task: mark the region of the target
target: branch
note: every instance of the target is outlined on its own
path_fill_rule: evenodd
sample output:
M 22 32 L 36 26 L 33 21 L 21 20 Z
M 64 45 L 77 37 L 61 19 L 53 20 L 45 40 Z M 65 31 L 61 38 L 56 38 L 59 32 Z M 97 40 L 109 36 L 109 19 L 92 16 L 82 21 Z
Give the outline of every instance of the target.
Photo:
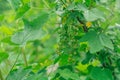
M 77 19 L 81 25 L 82 24 L 84 25 L 82 26 L 84 31 L 84 32 L 88 32 L 88 28 L 87 27 L 79 18 L 78 16 Z
M 22 49 L 23 58 L 25 63 L 26 68 L 28 65 L 26 55 L 24 51 L 25 51 L 25 47 L 20 48 Z

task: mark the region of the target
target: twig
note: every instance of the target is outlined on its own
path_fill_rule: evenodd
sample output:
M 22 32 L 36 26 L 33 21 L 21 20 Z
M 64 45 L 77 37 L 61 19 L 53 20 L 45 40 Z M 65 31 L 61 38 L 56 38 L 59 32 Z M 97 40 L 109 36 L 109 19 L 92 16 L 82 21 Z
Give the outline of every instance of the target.
M 8 76 L 12 70 L 17 62 L 20 54 L 19 52 L 18 54 L 15 61 L 8 74 L 8 75 L 7 75 L 5 80 L 6 80 Z
M 24 53 L 25 49 L 23 46 L 21 49 L 23 56 L 23 57 L 25 64 L 26 68 L 28 65 L 25 52 Z
M 0 80 L 4 80 L 4 78 L 3 78 L 1 70 L 0 71 Z
M 88 32 L 88 28 L 87 27 L 84 23 L 85 22 L 82 22 L 79 18 L 78 16 L 77 19 L 81 25 L 82 24 L 83 24 L 82 28 L 83 27 L 84 32 Z

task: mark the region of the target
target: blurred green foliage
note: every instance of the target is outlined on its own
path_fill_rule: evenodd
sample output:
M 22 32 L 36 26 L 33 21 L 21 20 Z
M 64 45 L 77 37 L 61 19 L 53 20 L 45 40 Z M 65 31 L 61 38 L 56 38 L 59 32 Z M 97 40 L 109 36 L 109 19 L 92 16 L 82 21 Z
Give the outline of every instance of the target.
M 120 0 L 0 0 L 0 80 L 120 80 L 120 36 L 120 10 L 119 12 L 120 6 Z

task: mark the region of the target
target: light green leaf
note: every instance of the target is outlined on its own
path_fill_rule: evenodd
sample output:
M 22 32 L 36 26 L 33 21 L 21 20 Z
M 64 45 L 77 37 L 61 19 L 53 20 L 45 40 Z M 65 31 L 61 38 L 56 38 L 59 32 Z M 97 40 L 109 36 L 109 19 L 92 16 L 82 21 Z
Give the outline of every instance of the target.
M 65 9 L 70 10 L 74 10 L 83 11 L 87 10 L 87 8 L 84 4 L 78 3 L 76 4 L 74 3 L 70 5 Z
M 63 69 L 65 70 L 59 70 L 60 75 L 67 80 L 69 79 L 78 80 L 79 80 L 79 75 L 76 73 L 74 73 L 68 69 Z
M 39 16 L 33 20 L 31 22 L 30 20 L 30 25 L 35 28 L 39 28 L 43 26 L 43 24 L 47 21 L 49 17 L 47 12 L 41 12 Z
M 10 44 L 11 45 L 17 45 L 15 43 L 11 42 L 11 37 L 9 37 L 11 36 L 7 37 L 1 40 L 1 42 Z
M 100 19 L 105 20 L 103 12 L 102 12 L 96 8 L 92 8 L 94 9 L 84 11 L 84 17 L 85 17 L 87 21 L 94 21 L 98 19 Z
M 12 6 L 14 10 L 16 10 L 20 7 L 22 3 L 21 4 L 21 0 L 7 0 L 11 5 Z
M 107 0 L 100 0 L 101 3 L 107 3 L 109 1 Z
M 96 35 L 90 37 L 92 38 L 89 40 L 88 40 L 90 48 L 90 52 L 93 53 L 100 51 L 102 48 L 103 50 L 103 47 L 99 39 L 99 37 L 96 33 Z
M 115 1 L 116 5 L 115 3 L 115 8 L 118 12 L 120 8 L 120 0 L 117 0 Z
M 98 67 L 94 67 L 91 71 L 90 74 L 90 78 L 93 80 L 113 80 L 112 73 L 110 70 L 106 69 L 102 69 Z
M 40 15 L 40 16 L 36 18 L 31 21 L 26 21 L 28 20 L 24 19 L 23 20 L 25 26 L 24 30 L 20 31 L 16 33 L 12 36 L 11 41 L 14 43 L 23 45 L 28 41 L 32 41 L 37 39 L 41 39 L 45 34 L 45 30 L 44 32 L 41 27 L 43 26 L 46 21 L 47 23 L 48 18 L 48 14 L 44 12 L 41 14 Z
M 23 80 L 48 80 L 47 76 L 46 75 L 41 73 L 42 74 L 36 74 L 28 76 L 26 79 Z
M 0 21 L 3 21 L 4 17 L 4 15 L 0 15 Z
M 3 60 L 7 59 L 9 55 L 5 52 L 0 52 L 0 64 Z
M 11 41 L 14 43 L 18 44 L 25 45 L 27 41 L 32 41 L 37 39 L 41 39 L 45 34 L 45 31 L 41 30 L 43 29 L 36 30 L 32 29 L 34 30 L 28 31 L 24 30 L 24 31 L 17 32 L 17 33 L 13 35 Z
M 17 10 L 16 15 L 16 19 L 22 17 L 30 8 L 29 4 L 26 4 L 24 5 Z
M 25 77 L 31 72 L 31 68 L 25 68 L 27 69 L 22 69 L 14 70 L 11 72 L 10 73 L 7 78 L 6 80 L 14 80 L 12 79 L 17 80 L 24 80 Z
M 76 5 L 76 10 L 82 11 L 86 11 L 88 8 L 83 4 L 79 4 L 81 3 L 77 4 Z
M 100 40 L 102 44 L 102 45 L 113 50 L 114 48 L 112 42 L 109 37 L 103 34 L 101 34 L 99 35 L 100 39 Z
M 21 1 L 25 4 L 30 2 L 30 0 L 23 0 Z
M 96 31 L 92 30 L 90 31 L 83 36 L 80 40 L 82 42 L 88 42 L 90 48 L 90 52 L 93 53 L 97 52 L 104 48 L 105 47 L 109 48 L 113 50 L 114 48 L 112 43 L 108 36 L 104 35 L 106 34 L 100 33 L 98 34 Z
M 17 19 L 23 16 L 30 8 L 30 3 L 28 3 L 28 1 L 24 3 L 24 1 L 18 0 L 8 0 L 8 1 L 11 5 L 15 11 L 16 13 L 16 19 Z

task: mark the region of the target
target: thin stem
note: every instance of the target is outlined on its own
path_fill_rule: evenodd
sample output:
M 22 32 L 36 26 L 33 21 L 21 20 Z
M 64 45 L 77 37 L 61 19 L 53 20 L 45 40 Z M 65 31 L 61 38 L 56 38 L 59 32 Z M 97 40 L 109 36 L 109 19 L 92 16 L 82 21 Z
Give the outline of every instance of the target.
M 84 32 L 88 32 L 88 28 L 87 27 L 84 23 L 85 22 L 82 22 L 79 18 L 78 16 L 77 19 L 81 25 L 82 23 L 83 25 Z
M 18 60 L 20 53 L 18 53 L 18 54 L 15 61 L 10 70 L 8 74 L 8 75 L 7 75 L 5 80 L 6 80 L 11 71 L 12 71 L 14 67 Z
M 25 64 L 25 66 L 29 66 L 28 65 L 25 52 L 25 47 L 22 47 L 22 51 L 23 57 Z
M 50 7 L 46 1 L 44 0 L 42 0 L 45 5 L 49 8 L 50 8 Z
M 0 71 L 0 79 L 3 80 L 5 79 L 3 78 L 1 70 Z

